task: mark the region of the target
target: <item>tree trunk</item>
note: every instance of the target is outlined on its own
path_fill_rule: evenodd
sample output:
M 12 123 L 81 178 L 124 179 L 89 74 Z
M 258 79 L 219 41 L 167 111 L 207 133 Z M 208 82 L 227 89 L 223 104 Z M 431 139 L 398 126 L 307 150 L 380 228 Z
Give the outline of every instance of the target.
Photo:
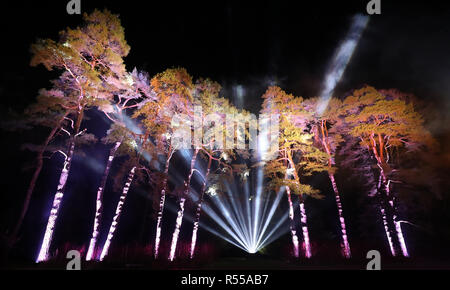
M 386 181 L 388 182 L 385 182 L 386 193 L 389 200 L 389 204 L 392 211 L 392 219 L 395 226 L 395 229 L 398 241 L 400 245 L 400 248 L 404 257 L 409 257 L 409 255 L 404 237 L 402 230 L 401 225 L 398 219 L 395 207 L 395 199 L 391 193 L 390 190 L 390 180 Z
M 167 188 L 167 179 L 169 168 L 170 161 L 171 157 L 171 152 L 169 152 L 168 158 L 167 158 L 164 172 L 165 176 L 163 181 L 163 185 L 161 193 L 159 208 L 157 216 L 157 220 L 156 233 L 155 241 L 154 256 L 156 260 L 158 258 L 160 241 L 161 233 L 161 228 L 163 213 L 165 201 L 166 192 Z
M 117 150 L 121 146 L 121 141 L 116 142 L 114 146 L 110 151 L 107 162 L 100 184 L 97 191 L 96 202 L 96 211 L 94 219 L 94 223 L 91 238 L 86 256 L 86 261 L 90 261 L 93 258 L 96 247 L 97 240 L 99 232 L 99 228 L 101 220 L 103 209 L 103 195 L 109 173 L 109 172 Z
M 294 210 L 292 201 L 291 196 L 291 192 L 289 186 L 285 186 L 288 199 L 289 207 L 290 230 L 291 232 L 292 240 L 294 251 L 294 255 L 297 259 L 299 256 L 299 246 L 298 237 L 296 231 L 294 217 Z
M 193 230 L 192 235 L 190 253 L 190 258 L 193 259 L 197 238 L 197 234 L 199 226 L 200 217 L 201 213 L 201 209 L 204 197 L 204 194 L 206 190 L 207 183 L 207 179 L 209 174 L 212 161 L 212 158 L 210 157 L 208 162 L 208 166 L 204 177 L 204 182 L 202 186 L 200 197 L 197 207 L 196 212 L 196 216 L 194 222 Z
M 341 237 L 341 246 L 342 252 L 345 258 L 351 258 L 351 252 L 346 229 L 345 218 L 344 220 L 342 205 L 337 185 L 335 179 L 334 174 L 329 171 L 328 173 L 330 181 L 331 181 L 333 190 L 335 194 L 335 198 L 338 211 L 338 215 L 340 223 Z M 328 130 L 325 134 L 326 125 L 326 121 L 325 123 L 322 119 L 321 126 L 322 139 L 321 141 L 328 155 L 328 164 L 330 169 L 335 163 L 327 140 L 328 134 Z
M 64 192 L 68 177 L 75 147 L 75 137 L 72 136 L 68 154 L 65 157 L 63 168 L 60 175 L 59 182 L 55 196 L 53 201 L 44 236 L 38 256 L 36 262 L 40 262 L 47 261 L 49 257 L 49 250 L 51 243 L 55 226 L 56 221 L 58 216 L 61 202 L 64 195 Z
M 41 149 L 39 150 L 36 158 L 37 160 L 37 165 L 31 179 L 26 193 L 25 198 L 21 212 L 18 220 L 11 235 L 10 236 L 11 246 L 16 242 L 19 231 L 23 223 L 26 214 L 28 210 L 31 199 L 32 194 L 33 194 L 36 183 L 42 169 L 43 165 L 43 155 L 48 145 L 60 127 L 64 119 L 67 115 L 67 112 L 58 122 L 57 124 L 51 131 L 42 145 Z
M 196 159 L 199 149 L 195 149 L 195 151 L 191 161 L 190 168 L 190 173 L 186 181 L 185 182 L 185 190 L 180 200 L 178 213 L 177 214 L 176 224 L 172 239 L 169 257 L 170 262 L 171 260 L 172 262 L 175 256 L 175 253 L 180 230 L 182 224 L 184 213 L 184 208 L 186 197 L 188 196 L 190 189 L 190 184 L 192 176 L 194 172 Z
M 305 257 L 309 259 L 312 255 L 309 234 L 309 232 L 307 224 L 307 217 L 303 199 L 302 195 L 300 193 L 299 198 L 300 202 L 299 204 L 301 216 L 301 225 L 303 237 L 303 248 L 305 252 Z M 295 182 L 300 185 L 300 179 L 296 170 L 294 162 L 290 151 L 288 149 L 287 153 L 287 157 L 289 161 L 290 167 L 294 169 L 293 173 Z
M 379 207 L 382 218 L 383 224 L 391 253 L 391 255 L 395 257 L 396 255 L 396 251 L 392 238 L 390 229 L 386 212 L 384 205 L 384 199 L 381 190 L 382 175 L 380 173 L 379 180 L 377 186 L 380 201 L 379 202 Z
M 307 217 L 304 204 L 303 198 L 299 195 L 300 201 L 300 205 L 299 203 L 300 208 L 301 218 L 301 224 L 303 236 L 303 247 L 305 251 L 305 257 L 309 259 L 312 255 L 310 241 L 309 235 L 309 231 L 307 225 Z
M 100 257 L 100 261 L 102 261 L 107 254 L 109 250 L 110 245 L 119 221 L 123 208 L 124 203 L 128 192 L 134 177 L 136 167 L 132 167 L 132 168 L 129 173 L 128 176 L 127 180 L 123 188 L 116 210 L 115 215 L 111 224 L 107 238 L 103 247 L 102 250 Z
M 344 257 L 346 258 L 350 258 L 351 256 L 351 251 L 348 239 L 346 228 L 345 220 L 343 214 L 342 204 L 340 199 L 340 195 L 335 181 L 334 175 L 331 173 L 329 173 L 329 177 L 332 184 L 333 189 L 335 193 L 336 204 L 337 206 L 339 219 L 340 223 L 341 233 L 341 248 L 343 252 Z

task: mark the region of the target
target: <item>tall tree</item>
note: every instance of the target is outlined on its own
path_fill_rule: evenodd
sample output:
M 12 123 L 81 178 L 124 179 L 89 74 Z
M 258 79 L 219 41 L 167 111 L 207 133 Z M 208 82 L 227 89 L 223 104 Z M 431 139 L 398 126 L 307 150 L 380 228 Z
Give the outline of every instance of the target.
M 140 108 L 135 111 L 133 115 L 134 118 L 142 117 L 142 122 L 151 137 L 155 142 L 159 152 L 162 152 L 165 159 L 165 165 L 163 169 L 164 178 L 163 178 L 160 196 L 160 200 L 157 218 L 156 232 L 154 248 L 154 257 L 158 259 L 161 234 L 161 229 L 165 200 L 167 189 L 168 174 L 170 161 L 177 148 L 172 141 L 174 131 L 172 125 L 172 118 L 177 114 L 188 116 L 192 116 L 192 78 L 184 68 L 172 68 L 158 74 L 151 79 L 150 84 L 151 93 Z
M 121 152 L 118 153 L 129 157 L 129 160 L 122 166 L 123 172 L 126 176 L 126 180 L 122 188 L 121 193 L 112 222 L 111 223 L 106 240 L 101 250 L 99 258 L 101 262 L 108 254 L 111 243 L 113 239 L 121 217 L 126 199 L 127 196 L 132 183 L 136 175 L 140 169 L 146 169 L 140 163 L 142 154 L 143 156 L 145 151 L 148 154 L 153 154 L 154 150 L 152 143 L 148 139 L 148 135 L 144 133 L 138 135 L 131 131 L 125 132 L 122 129 L 115 133 L 119 135 L 122 141 Z M 109 136 L 113 139 L 115 137 Z
M 393 152 L 401 150 L 414 151 L 420 150 L 425 146 L 431 146 L 432 139 L 430 133 L 423 127 L 423 118 L 415 111 L 413 102 L 390 95 L 386 95 L 368 85 L 359 90 L 355 90 L 352 96 L 348 96 L 343 103 L 346 116 L 345 120 L 349 125 L 349 133 L 360 140 L 360 146 L 364 147 L 371 156 L 379 170 L 379 188 L 381 200 L 385 203 L 380 207 L 392 255 L 396 256 L 397 252 L 388 227 L 389 223 L 394 225 L 395 234 L 403 256 L 408 258 L 409 254 L 397 211 L 398 203 L 397 196 L 391 189 L 392 183 L 397 182 L 396 175 L 401 168 L 396 168 L 393 158 Z
M 24 148 L 29 149 L 37 153 L 33 166 L 34 170 L 26 192 L 23 204 L 18 218 L 8 238 L 8 246 L 11 247 L 18 241 L 18 236 L 25 217 L 27 213 L 33 192 L 44 164 L 45 155 L 52 145 L 69 119 L 67 117 L 71 111 L 64 108 L 64 101 L 59 98 L 55 98 L 48 94 L 47 90 L 41 90 L 36 103 L 33 104 L 26 108 L 22 117 L 18 118 L 14 117 L 12 121 L 7 122 L 2 126 L 8 130 L 28 130 L 33 128 L 42 127 L 49 128 L 50 130 L 43 143 L 39 145 L 35 145 L 27 144 Z
M 336 167 L 335 158 L 337 148 L 343 140 L 340 133 L 342 124 L 340 113 L 342 102 L 334 97 L 330 99 L 327 106 L 324 111 L 319 115 L 316 111 L 317 105 L 320 100 L 319 98 L 313 98 L 305 100 L 304 103 L 305 109 L 313 114 L 313 118 L 310 122 L 314 136 L 315 145 L 322 149 L 328 155 L 328 174 L 335 196 L 340 226 L 341 248 L 342 253 L 345 258 L 351 258 L 351 252 L 350 245 L 349 243 L 341 198 L 336 181 L 335 176 Z
M 102 12 L 96 10 L 90 14 L 84 14 L 82 26 L 75 29 L 68 28 L 60 33 L 60 38 L 57 42 L 49 39 L 37 41 L 31 48 L 33 54 L 31 65 L 43 64 L 48 70 L 57 69 L 62 71 L 60 78 L 61 85 L 55 97 L 69 96 L 71 101 L 67 106 L 75 111 L 73 131 L 70 137 L 71 141 L 65 159 L 64 165 L 60 175 L 58 188 L 53 203 L 42 244 L 38 255 L 37 262 L 47 260 L 55 225 L 58 215 L 61 201 L 63 197 L 69 173 L 75 147 L 76 139 L 81 133 L 80 129 L 85 109 L 97 105 L 108 100 L 112 96 L 103 86 L 107 77 L 113 75 L 124 68 L 123 59 L 129 52 L 129 47 L 124 40 L 124 31 L 117 16 L 106 10 Z
M 277 115 L 279 120 L 279 131 L 278 140 L 279 146 L 274 159 L 267 161 L 265 171 L 266 175 L 271 178 L 271 187 L 277 191 L 283 187 L 288 195 L 289 209 L 290 227 L 294 249 L 294 256 L 299 257 L 299 247 L 297 234 L 294 219 L 294 211 L 291 193 L 298 194 L 301 219 L 301 224 L 303 243 L 303 248 L 305 252 L 305 257 L 310 258 L 312 254 L 309 232 L 307 224 L 307 216 L 304 201 L 304 195 L 308 195 L 319 197 L 319 191 L 308 185 L 301 182 L 300 175 L 308 175 L 314 172 L 327 170 L 324 164 L 327 159 L 325 154 L 313 146 L 312 138 L 314 136 L 308 132 L 307 125 L 312 115 L 304 109 L 302 104 L 303 99 L 286 93 L 280 87 L 269 87 L 263 96 L 264 101 L 263 104 L 262 113 L 270 115 L 273 114 Z
M 142 93 L 146 94 L 149 85 L 147 75 L 134 69 L 131 74 L 118 71 L 121 75 L 115 74 L 112 76 L 107 77 L 107 82 L 108 90 L 115 100 L 111 103 L 106 103 L 102 104 L 98 107 L 100 111 L 104 113 L 108 119 L 112 121 L 112 125 L 103 141 L 108 144 L 113 144 L 107 159 L 107 162 L 96 195 L 96 212 L 94 218 L 93 228 L 86 256 L 87 261 L 93 259 L 96 246 L 103 209 L 103 195 L 110 169 L 117 151 L 128 134 L 129 129 L 135 134 L 141 133 L 134 124 L 130 124 L 130 120 L 126 113 L 127 109 L 137 108 L 140 104 L 139 100 Z

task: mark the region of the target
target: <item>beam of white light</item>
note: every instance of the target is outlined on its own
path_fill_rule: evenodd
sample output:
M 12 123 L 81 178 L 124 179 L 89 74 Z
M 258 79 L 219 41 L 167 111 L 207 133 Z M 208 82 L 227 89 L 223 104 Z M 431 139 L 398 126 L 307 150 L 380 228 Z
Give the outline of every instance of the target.
M 141 129 L 133 119 L 129 118 L 126 114 L 122 114 L 123 120 L 124 123 L 127 128 L 134 133 L 139 135 L 143 134 L 142 130 Z
M 347 66 L 363 32 L 368 23 L 369 17 L 361 15 L 355 15 L 351 26 L 348 33 L 336 52 L 328 68 L 321 93 L 320 94 L 320 99 L 316 109 L 318 114 L 321 115 L 325 110 L 337 84 L 340 80 Z
M 202 227 L 208 231 L 222 238 L 226 241 L 250 253 L 255 253 L 265 245 L 279 237 L 279 228 L 287 219 L 285 212 L 280 206 L 280 201 L 283 195 L 281 192 L 263 197 L 264 187 L 264 174 L 263 167 L 259 166 L 251 175 L 250 172 L 243 180 L 243 182 L 224 182 L 224 188 L 223 192 L 218 192 L 214 184 L 210 184 L 205 194 L 209 197 L 205 199 L 202 212 L 209 217 L 216 225 L 215 229 L 201 221 Z M 257 156 L 260 162 L 265 160 L 269 146 L 269 135 L 267 123 L 260 124 L 260 132 L 258 139 Z M 190 150 L 180 150 L 179 152 L 185 162 L 190 163 L 192 157 Z M 199 193 L 192 189 L 191 201 L 196 202 L 199 200 Z M 281 219 L 276 219 L 277 223 L 274 222 L 277 211 Z M 177 172 L 173 174 L 177 178 Z M 203 173 L 199 170 L 200 176 Z M 275 227 L 271 226 L 275 223 Z
M 272 207 L 271 208 L 263 227 L 261 232 L 260 233 L 259 238 L 257 242 L 257 244 L 260 244 L 260 242 L 265 233 L 274 214 L 279 204 L 284 193 L 284 187 L 282 187 L 278 192 L 275 200 Z
M 263 241 L 259 244 L 258 249 L 258 250 L 265 246 L 269 244 L 278 238 L 287 231 L 287 227 L 281 227 L 286 221 L 288 217 L 288 215 L 283 215 L 283 216 L 271 230 L 265 237 Z M 285 229 L 281 231 L 280 230 L 280 229 Z M 277 233 L 276 235 L 274 234 Z
M 232 192 L 237 192 L 237 190 L 232 190 L 230 184 L 229 186 L 228 181 L 225 185 L 227 192 L 228 197 L 232 204 L 234 211 L 237 216 L 239 223 L 240 230 L 242 231 L 246 241 L 250 241 L 249 231 L 243 212 L 244 211 L 242 207 L 238 208 L 238 204 L 242 204 L 240 202 L 236 203 L 233 196 L 232 197 Z
M 248 244 L 244 237 L 243 239 L 242 237 L 242 233 L 238 231 L 236 224 L 231 219 L 231 217 L 229 211 L 225 207 L 218 197 L 216 197 L 212 199 L 214 201 L 215 205 L 219 207 L 220 210 L 225 217 L 225 219 L 219 217 L 214 211 L 208 211 L 209 207 L 205 208 L 205 212 L 216 222 L 229 234 L 239 243 L 245 248 L 248 248 Z M 228 223 L 231 227 L 227 226 L 227 221 Z M 236 235 L 235 231 L 239 232 Z

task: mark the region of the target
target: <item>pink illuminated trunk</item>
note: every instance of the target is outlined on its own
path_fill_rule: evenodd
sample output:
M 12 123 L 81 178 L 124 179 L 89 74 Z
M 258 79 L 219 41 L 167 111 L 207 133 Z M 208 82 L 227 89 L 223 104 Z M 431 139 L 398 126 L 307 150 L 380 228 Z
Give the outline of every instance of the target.
M 163 213 L 165 201 L 166 192 L 167 188 L 167 179 L 169 168 L 170 160 L 172 155 L 169 155 L 169 156 L 166 161 L 164 173 L 163 187 L 161 193 L 159 208 L 157 216 L 157 220 L 156 233 L 155 241 L 154 254 L 155 259 L 157 259 L 159 254 L 159 249 L 161 234 L 161 228 Z
M 401 225 L 399 221 L 398 222 L 397 217 L 398 216 L 394 215 L 394 222 L 397 235 L 401 248 L 403 256 L 405 257 L 409 257 L 409 255 L 406 244 L 401 227 Z
M 409 255 L 404 237 L 401 226 L 400 222 L 398 220 L 394 204 L 395 201 L 393 196 L 391 195 L 390 190 L 390 180 L 388 180 L 385 184 L 386 191 L 387 195 L 389 198 L 389 204 L 392 210 L 393 214 L 393 220 L 395 227 L 397 238 L 399 242 L 403 257 L 409 257 Z
M 299 257 L 299 246 L 298 237 L 296 233 L 294 218 L 294 210 L 292 201 L 291 196 L 291 192 L 289 186 L 285 186 L 288 199 L 289 207 L 290 230 L 291 232 L 294 254 L 295 257 Z
M 340 223 L 341 235 L 341 246 L 342 252 L 345 258 L 351 258 L 351 252 L 347 234 L 345 220 L 343 215 L 342 202 L 341 204 L 340 196 L 335 179 L 334 174 L 329 171 L 329 178 L 332 184 L 333 190 L 335 194 L 336 203 L 338 211 L 338 215 Z M 321 126 L 322 140 L 322 144 L 325 149 L 328 156 L 328 163 L 330 168 L 335 165 L 334 159 L 332 154 L 330 148 L 328 141 L 328 132 L 326 129 L 326 121 L 322 119 Z
M 201 212 L 201 209 L 204 197 L 204 194 L 206 190 L 207 180 L 210 170 L 212 160 L 210 156 L 208 163 L 208 165 L 204 178 L 204 183 L 203 183 L 199 202 L 198 203 L 196 211 L 196 216 L 194 222 L 192 237 L 191 242 L 190 254 L 190 258 L 192 259 L 194 255 L 197 237 L 197 233 L 198 231 Z
M 38 256 L 36 262 L 40 262 L 47 261 L 49 257 L 49 250 L 51 243 L 53 235 L 56 222 L 59 212 L 60 207 L 68 177 L 73 156 L 75 147 L 75 139 L 76 138 L 72 137 L 68 153 L 65 157 L 63 167 L 61 172 L 57 189 L 52 205 L 45 232 L 44 236 Z
M 65 113 L 62 118 L 58 121 L 57 125 L 53 128 L 43 144 L 37 155 L 36 160 L 37 158 L 37 164 L 31 180 L 30 181 L 25 197 L 24 203 L 18 220 L 11 235 L 11 240 L 13 244 L 15 242 L 24 219 L 26 214 L 28 210 L 32 195 L 37 181 L 43 166 L 43 156 L 46 149 L 49 144 L 60 127 L 65 117 L 69 114 Z
M 390 231 L 387 217 L 385 209 L 382 200 L 383 200 L 381 197 L 380 206 L 379 204 L 380 211 L 382 218 L 383 224 L 391 253 L 391 255 L 395 257 L 396 256 L 396 252 L 391 235 Z M 379 192 L 378 194 L 382 195 L 381 191 L 380 193 L 382 179 L 382 175 L 380 174 L 378 183 L 377 187 Z
M 338 214 L 340 223 L 341 233 L 341 246 L 343 254 L 345 258 L 350 258 L 351 256 L 351 252 L 347 234 L 345 220 L 343 215 L 342 204 L 340 199 L 340 195 L 335 181 L 334 175 L 331 173 L 329 173 L 329 177 L 332 184 L 333 189 L 335 193 L 336 204 L 338 209 Z
M 105 169 L 97 192 L 96 201 L 96 212 L 95 214 L 93 230 L 88 249 L 86 256 L 86 261 L 89 261 L 93 259 L 94 254 L 96 247 L 97 240 L 99 232 L 99 228 L 103 209 L 103 196 L 104 190 L 111 166 L 115 156 L 117 150 L 121 144 L 121 142 L 116 142 L 114 146 L 110 151 Z
M 102 261 L 108 253 L 110 245 L 117 227 L 123 208 L 124 203 L 128 192 L 134 177 L 136 167 L 133 167 L 130 171 L 128 175 L 127 180 L 123 188 L 122 193 L 118 202 L 114 217 L 109 230 L 107 238 L 103 247 L 102 250 L 100 257 L 100 261 Z
M 185 190 L 180 200 L 178 213 L 177 214 L 176 224 L 172 239 L 170 250 L 169 259 L 171 262 L 175 258 L 175 254 L 179 235 L 183 219 L 184 213 L 184 208 L 186 197 L 189 193 L 190 189 L 190 184 L 192 176 L 194 172 L 194 168 L 196 160 L 196 159 L 199 149 L 195 149 L 195 151 L 192 158 L 190 166 L 190 172 L 188 177 L 186 181 L 185 182 Z
M 301 223 L 302 230 L 303 236 L 303 245 L 305 252 L 305 257 L 309 259 L 312 255 L 310 242 L 309 233 L 307 225 L 307 217 L 305 209 L 304 203 L 301 197 L 300 198 L 300 203 Z
M 396 253 L 392 238 L 390 232 L 386 214 L 384 207 L 381 204 L 380 206 L 380 210 L 382 218 L 385 231 L 386 235 L 389 245 L 392 256 L 396 256 Z

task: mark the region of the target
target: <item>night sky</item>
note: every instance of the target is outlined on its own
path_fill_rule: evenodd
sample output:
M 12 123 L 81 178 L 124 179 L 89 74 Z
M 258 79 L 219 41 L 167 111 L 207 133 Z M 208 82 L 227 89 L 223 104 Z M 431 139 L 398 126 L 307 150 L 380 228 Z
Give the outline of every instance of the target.
M 185 67 L 194 78 L 209 77 L 223 85 L 223 95 L 233 100 L 233 86 L 242 85 L 245 90 L 243 107 L 257 114 L 262 102 L 260 97 L 270 84 L 276 84 L 288 92 L 298 96 L 311 97 L 319 94 L 326 69 L 336 48 L 348 30 L 352 16 L 359 12 L 365 14 L 366 1 L 306 1 L 302 4 L 295 1 L 177 1 L 82 1 L 82 12 L 106 8 L 119 15 L 131 50 L 125 61 L 128 71 L 136 67 L 152 75 L 171 67 Z M 394 88 L 413 93 L 438 111 L 426 119 L 431 131 L 441 138 L 442 144 L 449 144 L 450 76 L 450 6 L 438 1 L 382 1 L 382 14 L 372 16 L 341 81 L 336 88 L 335 96 L 343 96 L 367 83 L 380 89 Z M 2 49 L 0 77 L 0 112 L 4 120 L 11 111 L 20 112 L 35 99 L 39 88 L 49 87 L 49 81 L 57 76 L 57 72 L 49 72 L 42 66 L 31 68 L 29 46 L 38 38 L 57 38 L 58 31 L 81 24 L 81 16 L 66 14 L 66 1 L 35 1 L 25 4 L 18 1 L 8 1 L 2 5 L 1 29 Z M 15 219 L 32 171 L 27 167 L 33 159 L 33 154 L 19 149 L 21 144 L 28 142 L 42 143 L 45 132 L 40 130 L 25 133 L 3 132 L 0 164 L 5 170 L 1 177 L 0 230 L 4 232 Z M 56 244 L 69 240 L 81 245 L 89 235 L 90 227 L 79 225 L 90 222 L 94 209 L 76 210 L 93 196 L 107 152 L 106 147 L 100 144 L 85 151 L 93 157 L 89 164 L 81 157 L 75 160 L 67 197 L 61 218 L 71 225 L 56 236 Z M 36 241 L 46 221 L 45 209 L 49 204 L 57 181 L 53 171 L 60 166 L 59 160 L 51 159 L 44 167 L 26 222 L 22 247 L 18 252 L 19 258 L 35 254 Z M 337 238 L 331 234 L 333 226 L 333 216 L 310 226 L 313 233 L 317 229 L 316 240 Z M 362 200 L 354 197 L 359 189 L 348 183 L 345 188 L 351 191 L 348 199 L 349 215 L 363 213 Z M 92 112 L 87 122 L 96 122 L 91 131 L 101 138 L 109 125 Z M 136 211 L 142 210 L 142 197 L 146 194 L 135 188 L 129 202 L 130 208 L 134 203 Z M 311 211 L 310 215 L 320 215 L 334 206 L 332 198 Z M 133 217 L 123 217 L 123 223 L 132 225 L 141 219 L 138 214 Z M 135 237 L 141 231 L 139 226 L 130 226 L 129 235 Z M 358 222 L 350 221 L 349 229 L 353 226 L 355 234 L 359 233 Z M 441 239 L 430 234 L 424 241 L 436 241 Z M 422 241 L 418 237 L 414 246 L 420 251 Z M 448 210 L 449 200 L 448 193 L 444 199 Z M 290 238 L 286 235 L 282 242 L 287 245 Z M 111 202 L 108 209 L 111 213 L 115 205 Z M 438 213 L 429 219 L 440 220 Z M 204 237 L 215 239 L 205 232 Z

